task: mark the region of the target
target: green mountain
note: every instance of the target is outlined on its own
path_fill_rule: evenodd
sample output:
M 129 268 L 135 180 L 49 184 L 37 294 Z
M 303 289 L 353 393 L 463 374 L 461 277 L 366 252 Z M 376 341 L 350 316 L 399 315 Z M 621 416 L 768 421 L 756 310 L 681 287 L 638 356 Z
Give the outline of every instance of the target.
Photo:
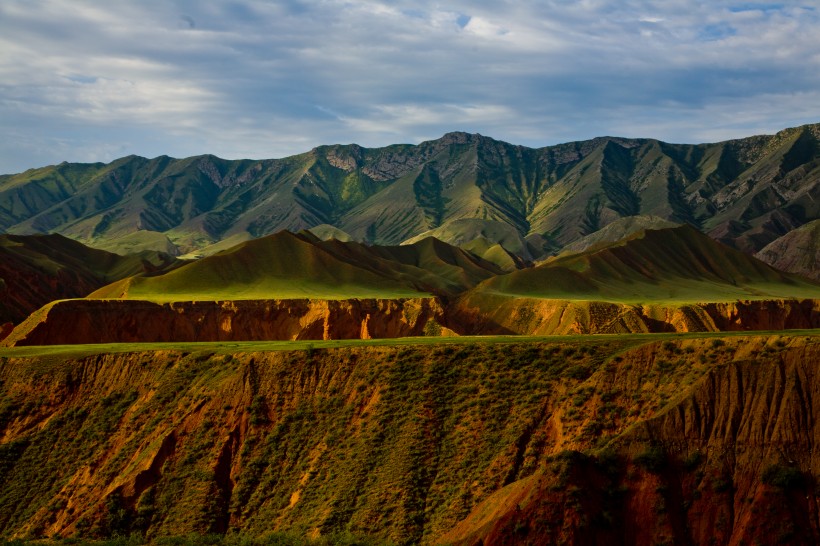
M 713 144 L 679 145 L 649 139 L 601 138 L 534 149 L 501 142 L 477 134 L 451 133 L 432 141 L 367 150 L 357 145 L 322 146 L 300 155 L 277 160 L 223 160 L 210 155 L 183 159 L 126 157 L 107 164 L 63 164 L 0 177 L 0 231 L 14 233 L 60 233 L 91 245 L 195 252 L 225 240 L 236 242 L 285 230 L 297 231 L 322 226 L 323 234 L 333 227 L 359 241 L 391 245 L 425 234 L 466 245 L 479 238 L 476 248 L 483 253 L 496 244 L 524 259 L 543 257 L 626 216 L 651 215 L 675 223 L 688 223 L 737 249 L 752 253 L 797 227 L 820 217 L 820 124 L 787 129 L 773 136 L 758 136 Z M 492 254 L 498 265 L 510 265 L 497 249 Z
M 624 239 L 601 247 L 594 246 L 583 252 L 555 257 L 538 266 L 495 277 L 481 283 L 464 296 L 468 301 L 479 302 L 483 296 L 581 300 L 637 303 L 682 302 L 719 302 L 739 299 L 798 298 L 820 298 L 820 285 L 800 277 L 781 272 L 754 258 L 717 242 L 688 225 L 657 230 L 641 230 Z
M 442 295 L 459 293 L 502 271 L 498 267 L 463 250 L 430 238 L 411 245 L 379 247 L 335 240 L 324 241 L 309 233 L 295 234 L 284 231 L 276 234 L 245 242 L 167 273 L 149 278 L 137 276 L 118 281 L 91 294 L 92 298 L 119 298 L 158 301 L 191 301 L 311 298 L 326 299 L 415 297 L 432 293 Z
M 161 272 L 174 267 L 177 263 L 171 256 L 151 251 L 145 251 L 135 255 L 123 256 L 87 247 L 75 241 L 57 234 L 28 236 L 10 235 L 0 235 L 0 324 L 8 322 L 19 323 L 36 309 L 53 300 L 83 297 L 102 286 L 123 278 Z
M 649 229 L 662 229 L 676 227 L 675 223 L 653 216 L 631 216 L 621 218 L 594 232 L 562 248 L 561 254 L 579 253 L 595 247 L 603 247 L 627 237 L 642 230 Z

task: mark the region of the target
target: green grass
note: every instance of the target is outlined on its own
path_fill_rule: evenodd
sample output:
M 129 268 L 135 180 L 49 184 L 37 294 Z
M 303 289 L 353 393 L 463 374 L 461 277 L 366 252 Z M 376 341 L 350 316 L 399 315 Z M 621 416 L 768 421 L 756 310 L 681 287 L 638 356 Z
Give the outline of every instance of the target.
M 708 303 L 729 303 L 743 301 L 791 299 L 820 299 L 820 288 L 799 285 L 795 286 L 773 284 L 763 284 L 747 285 L 742 288 L 734 288 L 714 283 L 691 281 L 693 282 L 666 282 L 662 285 L 641 285 L 634 293 L 624 290 L 617 293 L 613 292 L 602 295 L 593 291 L 588 292 L 565 290 L 551 286 L 547 291 L 544 287 L 533 286 L 531 290 L 482 290 L 469 295 L 474 297 L 483 295 L 504 298 L 523 298 L 581 302 L 597 302 L 654 306 L 667 306 L 690 305 Z
M 129 279 L 103 288 L 89 296 L 93 298 L 117 298 L 138 299 L 158 302 L 185 301 L 315 298 L 326 299 L 419 297 L 426 294 L 401 283 L 340 260 L 328 253 L 290 233 L 283 232 L 273 236 L 242 243 L 228 250 L 192 263 L 159 277 Z
M 171 350 L 189 352 L 211 352 L 217 354 L 226 354 L 277 351 L 296 351 L 348 347 L 386 346 L 448 345 L 527 343 L 545 342 L 584 345 L 610 342 L 614 340 L 631 344 L 638 344 L 655 341 L 677 339 L 777 336 L 781 335 L 798 336 L 820 336 L 820 329 L 800 330 L 667 333 L 603 334 L 544 336 L 514 336 L 407 337 L 403 338 L 331 340 L 265 341 L 231 342 L 184 342 L 126 343 L 32 346 L 0 348 L 0 357 L 75 356 L 84 356 L 97 354 Z
M 206 287 L 201 291 L 192 286 L 190 290 L 176 289 L 172 291 L 165 291 L 152 285 L 144 286 L 139 282 L 135 282 L 136 288 L 129 288 L 126 299 L 137 299 L 160 303 L 187 301 L 197 301 L 287 299 L 312 299 L 335 300 L 378 298 L 390 299 L 422 297 L 430 295 L 412 290 L 370 288 L 353 285 L 340 285 L 334 286 L 302 280 L 296 281 L 289 279 L 268 279 L 267 281 L 246 285 L 226 285 L 222 288 Z
M 742 300 L 805 298 L 820 298 L 820 285 L 799 277 L 780 272 L 749 256 L 716 242 L 689 226 L 639 232 L 622 241 L 606 247 L 550 260 L 539 266 L 490 279 L 482 283 L 469 293 L 470 299 L 482 295 L 585 301 L 649 304 L 723 302 Z
M 145 251 L 157 251 L 161 252 L 172 253 L 176 250 L 175 247 L 165 234 L 154 231 L 146 230 L 139 230 L 115 237 L 108 235 L 95 239 L 93 243 L 94 247 L 111 252 L 125 255 L 136 254 Z

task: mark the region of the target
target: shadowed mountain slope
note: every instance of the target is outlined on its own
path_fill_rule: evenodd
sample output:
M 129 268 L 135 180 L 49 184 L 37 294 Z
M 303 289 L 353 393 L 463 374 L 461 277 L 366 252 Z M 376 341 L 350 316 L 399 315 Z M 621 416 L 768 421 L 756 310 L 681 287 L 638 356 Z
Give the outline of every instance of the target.
M 820 218 L 793 230 L 769 244 L 756 254 L 757 258 L 781 270 L 802 275 L 820 282 Z
M 226 239 L 234 240 L 327 225 L 367 243 L 396 244 L 426 233 L 466 244 L 482 234 L 475 222 L 494 227 L 491 241 L 526 259 L 559 249 L 624 217 L 650 214 L 675 223 L 687 222 L 741 250 L 753 253 L 794 228 L 820 217 L 820 125 L 807 125 L 778 133 L 712 144 L 676 145 L 649 139 L 602 138 L 535 149 L 509 144 L 476 134 L 454 133 L 420 144 L 368 149 L 355 145 L 322 146 L 303 154 L 278 160 L 226 161 L 209 155 L 183 159 L 126 157 L 108 164 L 63 164 L 0 177 L 0 231 L 19 233 L 58 232 L 84 242 L 168 249 L 169 240 L 180 253 L 195 251 Z
M 648 216 L 633 216 L 621 218 L 594 232 L 562 248 L 560 254 L 571 254 L 583 252 L 595 247 L 604 247 L 627 237 L 639 231 L 646 229 L 662 229 L 676 227 L 676 224 L 658 217 Z
M 85 246 L 75 241 L 56 234 L 26 236 L 0 235 L 0 324 L 7 322 L 19 323 L 33 311 L 52 300 L 83 297 L 95 290 L 113 281 L 127 277 L 161 272 L 175 266 L 175 260 L 166 254 L 150 251 L 130 256 L 123 256 Z

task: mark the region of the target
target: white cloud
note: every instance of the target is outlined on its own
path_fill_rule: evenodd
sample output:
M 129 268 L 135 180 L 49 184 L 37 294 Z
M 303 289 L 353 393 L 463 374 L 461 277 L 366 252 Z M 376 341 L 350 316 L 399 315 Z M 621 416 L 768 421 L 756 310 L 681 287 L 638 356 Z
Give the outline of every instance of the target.
M 415 141 L 454 130 L 468 130 L 533 146 L 609 134 L 652 137 L 681 142 L 775 130 L 793 124 L 820 121 L 820 69 L 820 12 L 787 1 L 774 9 L 758 9 L 744 2 L 693 0 L 601 0 L 524 2 L 456 0 L 445 5 L 429 1 L 327 0 L 316 2 L 125 0 L 104 5 L 63 0 L 8 0 L 0 3 L 0 127 L 8 137 L 0 147 L 0 173 L 66 160 L 110 159 L 116 153 L 185 155 L 205 152 L 228 157 L 276 157 L 304 151 L 317 144 L 354 141 L 372 146 Z

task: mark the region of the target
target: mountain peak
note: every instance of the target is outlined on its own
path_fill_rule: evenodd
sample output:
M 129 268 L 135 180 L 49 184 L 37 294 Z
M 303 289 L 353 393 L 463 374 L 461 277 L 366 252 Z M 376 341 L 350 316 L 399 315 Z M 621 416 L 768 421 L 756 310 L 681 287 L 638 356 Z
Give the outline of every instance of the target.
M 481 139 L 486 138 L 477 133 L 470 133 L 459 131 L 455 131 L 453 132 L 449 132 L 442 136 L 439 141 L 445 144 L 466 144 Z

